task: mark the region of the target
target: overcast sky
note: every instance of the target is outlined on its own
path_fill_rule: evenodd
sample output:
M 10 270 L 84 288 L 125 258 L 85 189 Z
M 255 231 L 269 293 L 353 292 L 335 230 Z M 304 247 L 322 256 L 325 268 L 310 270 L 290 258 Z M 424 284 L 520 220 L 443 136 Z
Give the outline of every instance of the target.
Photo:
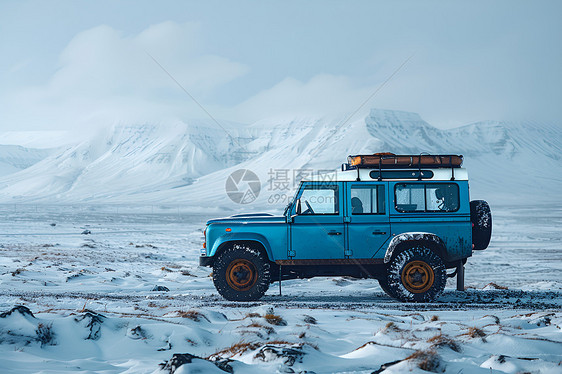
M 204 113 L 149 56 L 154 57 L 173 77 L 211 113 L 219 119 L 250 122 L 268 117 L 313 116 L 352 112 L 409 57 L 414 56 L 369 102 L 366 106 L 418 112 L 425 120 L 438 127 L 453 127 L 481 120 L 524 119 L 562 124 L 562 1 L 388 1 L 67 1 L 2 1 L 0 8 L 0 130 L 66 129 L 109 125 L 117 121 L 164 122 L 206 117 Z

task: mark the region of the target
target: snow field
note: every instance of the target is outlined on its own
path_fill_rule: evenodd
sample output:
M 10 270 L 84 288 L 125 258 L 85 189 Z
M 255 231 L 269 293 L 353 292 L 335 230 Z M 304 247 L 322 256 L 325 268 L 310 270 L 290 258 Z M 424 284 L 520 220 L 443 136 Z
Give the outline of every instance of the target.
M 169 372 L 182 363 L 175 373 L 208 372 L 261 373 L 265 372 L 370 373 L 386 368 L 384 373 L 415 372 L 479 373 L 502 372 L 560 373 L 562 308 L 560 262 L 562 258 L 561 207 L 494 207 L 494 232 L 490 249 L 474 253 L 466 265 L 467 293 L 454 292 L 454 278 L 450 280 L 445 293 L 436 303 L 406 304 L 392 300 L 381 291 L 376 281 L 342 277 L 284 281 L 282 297 L 275 282 L 260 302 L 232 303 L 216 295 L 208 269 L 196 266 L 206 215 L 179 213 L 118 213 L 112 209 L 43 209 L 39 205 L 35 209 L 3 210 L 0 226 L 0 373 L 58 372 L 149 373 Z

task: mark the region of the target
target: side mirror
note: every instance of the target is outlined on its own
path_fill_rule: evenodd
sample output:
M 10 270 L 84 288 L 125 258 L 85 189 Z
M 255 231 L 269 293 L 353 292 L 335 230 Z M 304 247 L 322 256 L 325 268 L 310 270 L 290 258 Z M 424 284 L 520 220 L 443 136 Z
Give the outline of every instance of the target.
M 297 199 L 295 202 L 295 214 L 292 215 L 287 217 L 288 222 L 293 222 L 294 217 L 301 214 L 301 203 L 300 199 Z

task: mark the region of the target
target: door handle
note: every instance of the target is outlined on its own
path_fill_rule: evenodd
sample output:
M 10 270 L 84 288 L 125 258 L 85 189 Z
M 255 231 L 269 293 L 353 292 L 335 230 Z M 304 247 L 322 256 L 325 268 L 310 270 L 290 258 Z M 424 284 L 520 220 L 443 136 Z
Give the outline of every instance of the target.
M 340 235 L 343 233 L 339 232 L 332 231 L 328 232 L 328 235 Z
M 387 232 L 379 231 L 375 231 L 371 233 L 374 235 L 385 235 L 386 233 Z

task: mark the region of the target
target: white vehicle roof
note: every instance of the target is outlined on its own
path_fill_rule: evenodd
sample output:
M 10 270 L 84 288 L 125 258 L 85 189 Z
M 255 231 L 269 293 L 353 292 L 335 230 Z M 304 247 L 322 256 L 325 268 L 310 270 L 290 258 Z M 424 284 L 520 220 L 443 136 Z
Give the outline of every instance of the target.
M 379 169 L 361 168 L 357 170 L 335 171 L 330 173 L 320 174 L 313 174 L 315 175 L 303 179 L 303 181 L 319 181 L 328 182 L 351 181 L 357 181 L 358 171 L 359 170 L 359 175 L 360 181 L 377 181 Z M 433 177 L 429 178 L 423 178 L 423 181 L 450 181 L 454 173 L 454 180 L 468 180 L 468 174 L 466 168 L 422 168 L 422 171 L 429 171 L 433 172 Z M 393 171 L 412 172 L 412 175 L 417 175 L 419 169 L 383 169 L 382 173 Z M 383 178 L 382 181 L 417 181 L 417 178 Z M 369 175 L 373 171 L 374 179 Z

